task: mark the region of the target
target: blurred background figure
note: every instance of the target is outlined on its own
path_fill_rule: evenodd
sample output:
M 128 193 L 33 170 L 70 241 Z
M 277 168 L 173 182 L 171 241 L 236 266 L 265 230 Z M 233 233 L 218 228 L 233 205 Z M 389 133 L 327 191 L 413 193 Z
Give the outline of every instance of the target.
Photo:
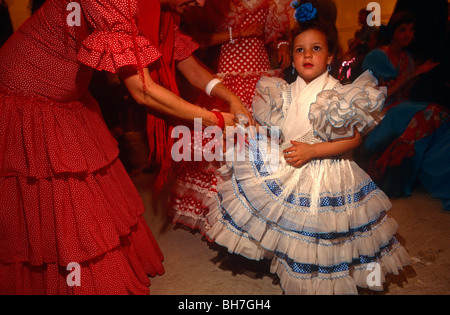
M 380 85 L 388 86 L 388 97 L 384 109 L 385 116 L 380 125 L 373 130 L 364 141 L 363 148 L 364 153 L 370 156 L 368 172 L 389 195 L 397 197 L 410 195 L 417 182 L 421 183 L 430 193 L 434 197 L 442 200 L 443 208 L 450 210 L 450 183 L 448 179 L 450 175 L 450 121 L 449 112 L 444 103 L 440 104 L 431 100 L 417 101 L 412 96 L 414 91 L 427 88 L 420 83 L 423 76 L 427 75 L 442 64 L 431 59 L 420 63 L 420 57 L 416 59 L 409 49 L 414 40 L 417 28 L 416 18 L 409 13 L 400 11 L 393 14 L 387 26 L 380 30 L 381 46 L 367 54 L 363 62 L 363 70 L 370 70 L 377 77 Z M 435 44 L 431 41 L 427 45 L 428 49 Z
M 378 27 L 374 26 L 368 26 L 367 19 L 371 12 L 364 8 L 362 8 L 359 12 L 357 19 L 360 28 L 355 33 L 353 38 L 348 41 L 349 48 L 344 55 L 341 66 L 339 70 L 338 78 L 343 84 L 353 82 L 358 76 L 362 74 L 362 62 L 366 54 L 377 46 Z
M 394 12 L 407 12 L 415 17 L 415 33 L 414 40 L 409 47 L 409 49 L 413 55 L 416 62 L 420 64 L 430 59 L 441 63 L 440 65 L 429 72 L 423 75 L 417 80 L 416 85 L 412 90 L 410 96 L 412 100 L 421 101 L 433 101 L 450 109 L 450 91 L 449 81 L 450 61 L 450 52 L 448 44 L 448 34 L 446 31 L 448 16 L 448 0 L 442 0 L 423 1 L 417 0 L 398 0 Z

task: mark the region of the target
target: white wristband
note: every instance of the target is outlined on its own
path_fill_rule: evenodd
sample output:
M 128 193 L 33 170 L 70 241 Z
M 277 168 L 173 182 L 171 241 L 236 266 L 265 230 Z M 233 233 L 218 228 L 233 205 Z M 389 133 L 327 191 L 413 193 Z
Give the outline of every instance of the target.
M 222 83 L 221 79 L 215 78 L 208 83 L 205 89 L 206 94 L 211 97 L 211 93 L 213 89 L 217 84 Z

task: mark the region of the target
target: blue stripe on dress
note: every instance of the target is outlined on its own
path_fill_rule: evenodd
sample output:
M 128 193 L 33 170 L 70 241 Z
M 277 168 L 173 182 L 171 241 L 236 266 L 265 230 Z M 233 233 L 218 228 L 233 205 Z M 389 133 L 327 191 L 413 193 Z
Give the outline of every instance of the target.
M 383 251 L 390 252 L 397 243 L 398 245 L 398 241 L 394 236 L 389 243 L 381 247 L 377 253 L 373 256 L 360 256 L 357 258 L 353 258 L 352 262 L 345 262 L 338 265 L 332 266 L 322 266 L 311 264 L 305 264 L 297 262 L 290 258 L 289 258 L 287 254 L 276 251 L 274 252 L 276 256 L 280 259 L 284 260 L 291 270 L 296 273 L 303 274 L 311 274 L 315 273 L 324 274 L 331 274 L 350 270 L 350 267 L 353 266 L 373 263 L 378 261 L 382 256 Z
M 347 204 L 356 203 L 361 201 L 371 193 L 378 190 L 378 186 L 372 181 L 371 181 L 360 189 L 360 190 L 353 194 L 348 194 L 347 196 L 343 196 L 344 192 L 336 193 L 335 195 L 343 194 L 341 196 L 333 197 L 328 196 L 319 198 L 319 207 L 339 207 L 343 206 Z M 291 204 L 303 207 L 311 207 L 311 199 L 308 197 L 299 197 L 298 201 L 293 192 L 284 200 Z M 275 196 L 279 197 L 283 194 L 283 190 L 278 183 L 274 180 L 265 181 L 269 189 Z M 240 188 L 239 190 L 243 192 L 243 191 L 238 180 L 236 180 Z
M 355 228 L 351 228 L 346 232 L 334 232 L 322 233 L 303 231 L 293 230 L 289 230 L 295 233 L 304 236 L 314 238 L 320 240 L 338 240 L 344 238 L 348 238 L 353 236 L 357 233 L 364 233 L 369 232 L 373 230 L 373 226 L 377 226 L 386 218 L 387 214 L 385 211 L 380 213 L 380 217 L 373 221 L 372 221 L 367 224 L 360 227 Z M 237 230 L 243 233 L 248 232 L 236 224 L 230 214 L 226 210 L 222 205 L 221 208 L 223 213 L 222 218 Z
M 348 204 L 354 204 L 362 201 L 372 193 L 380 191 L 378 187 L 372 180 L 358 191 L 352 194 L 347 194 L 344 196 L 345 192 L 334 193 L 334 195 L 340 195 L 342 196 L 332 197 L 328 196 L 319 198 L 318 206 L 322 208 L 335 208 L 344 206 Z M 285 206 L 295 206 L 305 208 L 311 208 L 311 198 L 303 196 L 297 198 L 294 193 L 290 193 L 284 200 L 288 205 Z M 278 183 L 273 180 L 265 181 L 266 185 L 267 183 L 268 193 L 270 192 L 278 198 L 283 194 L 283 190 Z M 250 204 L 251 204 L 246 195 L 239 181 L 234 177 L 239 193 L 244 196 Z M 323 209 L 318 211 L 321 212 L 328 211 L 327 209 Z M 300 211 L 309 212 L 304 209 L 299 209 Z M 338 212 L 346 211 L 344 210 L 336 211 Z
M 359 202 L 375 191 L 379 190 L 379 187 L 371 180 L 369 180 L 359 184 L 359 186 L 368 183 L 358 191 L 353 194 L 347 194 L 345 197 L 345 192 L 334 193 L 335 197 L 328 196 L 319 198 L 318 207 L 341 207 L 345 205 Z M 270 173 L 267 168 L 262 157 L 263 155 L 258 145 L 253 143 L 258 141 L 250 140 L 251 146 L 255 159 L 256 160 L 250 162 L 256 170 L 255 176 L 266 177 L 270 176 Z M 307 208 L 311 207 L 311 199 L 303 196 L 296 198 L 297 193 L 290 193 L 287 198 L 283 199 L 289 204 Z M 267 187 L 276 197 L 280 197 L 283 193 L 283 185 L 275 180 L 267 180 L 265 182 Z M 242 188 L 238 179 L 236 179 L 238 187 L 240 193 L 245 196 L 245 193 Z M 334 161 L 341 161 L 337 158 L 330 160 Z M 321 161 L 321 158 L 316 161 Z M 257 140 L 261 140 L 258 137 Z

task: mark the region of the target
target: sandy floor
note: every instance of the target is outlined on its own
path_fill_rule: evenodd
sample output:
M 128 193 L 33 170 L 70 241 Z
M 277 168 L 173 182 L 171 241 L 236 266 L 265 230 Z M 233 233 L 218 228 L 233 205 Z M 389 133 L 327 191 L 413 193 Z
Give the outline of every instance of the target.
M 279 295 L 283 294 L 276 277 L 269 272 L 270 261 L 253 262 L 236 255 L 228 254 L 222 247 L 206 242 L 200 234 L 172 225 L 166 214 L 164 205 L 165 195 L 156 200 L 150 192 L 154 179 L 152 175 L 140 173 L 132 177 L 141 194 L 147 209 L 145 216 L 165 255 L 165 263 L 166 273 L 162 276 L 152 279 L 151 295 Z M 399 276 L 388 276 L 388 282 L 383 292 L 377 294 L 400 295 L 450 295 L 450 212 L 442 210 L 440 202 L 430 197 L 427 193 L 419 187 L 410 198 L 392 199 L 393 207 L 389 214 L 399 223 L 398 238 L 408 251 L 413 263 L 403 270 Z M 366 291 L 361 291 L 361 294 L 375 294 Z

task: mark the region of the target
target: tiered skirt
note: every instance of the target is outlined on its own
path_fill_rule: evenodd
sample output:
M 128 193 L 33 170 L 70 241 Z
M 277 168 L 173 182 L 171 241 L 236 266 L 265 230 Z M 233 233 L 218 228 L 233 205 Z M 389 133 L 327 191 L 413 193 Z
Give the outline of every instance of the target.
M 386 214 L 391 207 L 389 199 L 375 184 L 368 175 L 346 156 L 314 160 L 299 168 L 288 165 L 280 149 L 274 156 L 266 146 L 259 146 L 259 140 L 250 140 L 245 161 L 233 159 L 219 170 L 223 180 L 218 183 L 218 193 L 209 205 L 211 210 L 208 219 L 211 229 L 207 232 L 210 239 L 228 248 L 230 252 L 242 255 L 252 260 L 273 259 L 271 271 L 279 276 L 282 287 L 286 294 L 357 294 L 357 286 L 382 291 L 386 273 L 398 274 L 402 266 L 409 264 L 409 255 L 396 238 L 397 223 Z
M 148 294 L 150 283 L 149 277 L 164 274 L 163 255 L 153 235 L 143 217 L 144 205 L 130 178 L 118 158 L 117 144 L 110 134 L 103 120 L 97 103 L 88 95 L 79 101 L 63 103 L 50 100 L 43 97 L 13 93 L 3 90 L 0 94 L 0 193 L 0 294 Z

